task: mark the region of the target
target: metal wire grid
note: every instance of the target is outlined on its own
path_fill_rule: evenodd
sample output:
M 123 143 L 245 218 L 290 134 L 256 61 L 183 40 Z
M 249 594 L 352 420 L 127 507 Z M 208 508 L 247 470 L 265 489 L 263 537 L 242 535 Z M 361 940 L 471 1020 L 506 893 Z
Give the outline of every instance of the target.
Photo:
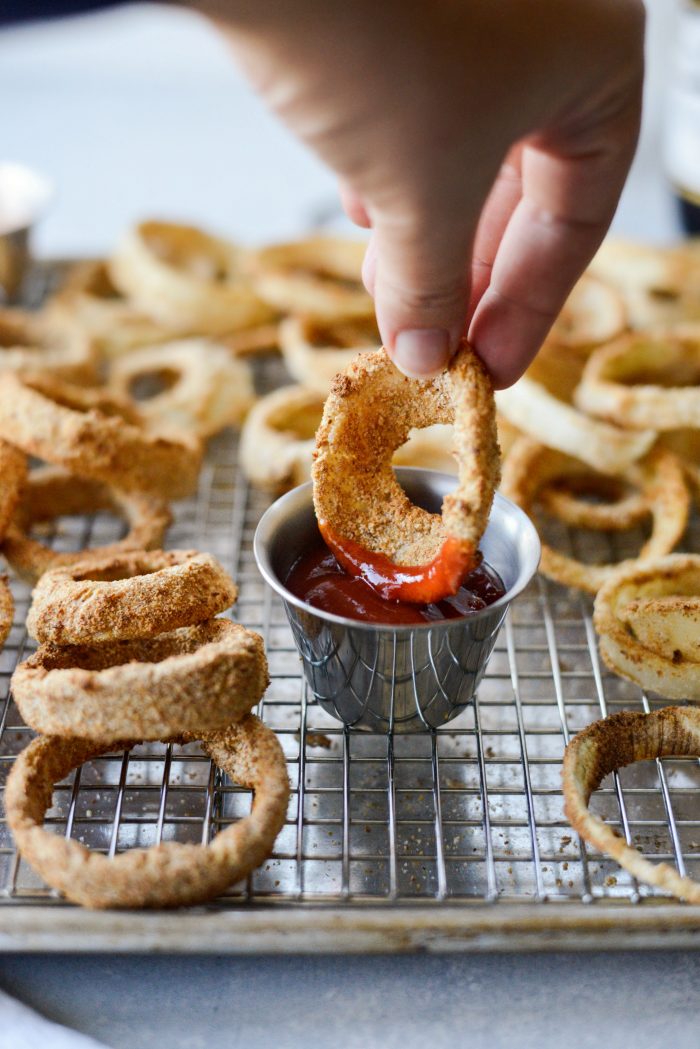
M 252 534 L 268 500 L 247 486 L 238 470 L 235 438 L 224 434 L 212 446 L 197 499 L 182 505 L 169 535 L 169 546 L 198 546 L 217 555 L 241 586 L 234 617 L 265 636 L 272 681 L 259 712 L 278 735 L 287 758 L 292 789 L 287 819 L 272 857 L 243 884 L 235 885 L 220 902 L 223 907 L 254 901 L 291 906 L 317 901 L 347 904 L 457 900 L 466 902 L 533 901 L 559 903 L 602 900 L 638 903 L 654 893 L 578 840 L 562 813 L 560 761 L 567 740 L 591 720 L 621 708 L 644 709 L 662 705 L 600 667 L 589 599 L 538 578 L 514 606 L 500 636 L 475 704 L 456 720 L 433 734 L 381 736 L 345 729 L 309 700 L 282 606 L 260 579 L 252 555 Z M 194 746 L 144 745 L 88 763 L 57 788 L 47 826 L 108 854 L 165 840 L 207 843 L 215 833 L 249 810 L 250 795 L 228 782 Z M 594 799 L 594 807 L 650 858 L 674 862 L 682 873 L 700 874 L 699 762 L 679 759 L 639 764 L 609 778 Z M 3 784 L 14 757 L 31 738 L 6 690 L 12 669 L 31 649 L 23 627 L 28 601 L 27 587 L 15 584 L 17 619 L 0 660 L 6 697 L 0 718 L 0 778 Z M 17 856 L 4 820 L 0 828 L 0 905 L 35 904 L 56 906 L 58 899 Z M 91 542 L 107 542 L 119 536 L 119 523 L 101 514 L 90 520 L 61 519 L 50 538 L 61 549 L 78 549 Z M 562 534 L 557 541 L 579 543 L 581 537 Z M 280 380 L 274 367 L 265 382 Z

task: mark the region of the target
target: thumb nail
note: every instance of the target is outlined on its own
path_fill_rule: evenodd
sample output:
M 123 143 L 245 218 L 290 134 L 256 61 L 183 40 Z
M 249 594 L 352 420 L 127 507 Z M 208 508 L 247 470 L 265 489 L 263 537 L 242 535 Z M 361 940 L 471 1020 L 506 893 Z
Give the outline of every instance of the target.
M 418 329 L 399 332 L 395 338 L 392 359 L 399 370 L 409 377 L 423 379 L 432 377 L 442 371 L 450 358 L 450 337 L 448 331 L 443 329 Z

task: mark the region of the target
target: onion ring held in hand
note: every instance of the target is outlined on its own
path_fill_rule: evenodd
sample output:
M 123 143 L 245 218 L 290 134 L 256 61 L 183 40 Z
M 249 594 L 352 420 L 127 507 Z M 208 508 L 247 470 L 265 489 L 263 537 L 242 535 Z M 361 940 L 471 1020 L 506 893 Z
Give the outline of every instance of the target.
M 296 242 L 270 245 L 251 254 L 249 264 L 256 290 L 262 299 L 281 312 L 298 314 L 315 319 L 329 321 L 353 317 L 370 317 L 374 315 L 373 300 L 363 286 L 361 274 L 366 245 L 364 241 L 331 237 L 314 237 Z
M 575 394 L 576 404 L 583 410 L 625 426 L 640 428 L 649 427 L 662 431 L 700 427 L 700 323 L 690 323 L 652 332 L 632 334 L 594 352 L 585 367 L 580 384 Z
M 33 314 L 17 309 L 0 309 L 0 371 L 33 372 L 46 372 L 77 383 L 91 383 L 97 379 L 97 355 L 92 339 L 76 324 L 61 316 L 53 316 L 43 313 Z
M 627 326 L 627 312 L 621 294 L 607 283 L 586 272 L 574 287 L 552 327 L 547 340 L 557 345 L 561 352 L 576 350 L 585 352 L 620 335 Z
M 287 369 L 295 381 L 326 396 L 335 375 L 349 366 L 358 352 L 377 349 L 381 346 L 381 338 L 374 318 L 321 323 L 301 316 L 291 316 L 282 321 L 279 328 L 279 340 Z
M 700 903 L 700 884 L 682 875 L 667 863 L 652 863 L 587 808 L 591 795 L 610 772 L 638 761 L 667 757 L 700 756 L 700 710 L 692 708 L 668 707 L 649 713 L 623 711 L 591 724 L 571 741 L 565 751 L 562 772 L 565 814 L 574 829 L 591 845 L 611 857 L 635 878 L 691 903 Z
M 141 383 L 165 381 L 167 386 L 152 395 L 137 399 L 139 411 L 145 420 L 153 425 L 191 432 L 206 438 L 231 425 L 239 425 L 256 399 L 250 370 L 244 362 L 236 359 L 224 345 L 211 339 L 185 339 L 137 350 L 115 362 L 110 372 L 110 386 L 122 397 L 136 397 L 135 388 Z
M 524 376 L 509 389 L 498 391 L 496 397 L 498 411 L 513 425 L 529 436 L 555 450 L 577 457 L 595 469 L 607 473 L 620 473 L 649 450 L 657 437 L 652 428 L 641 432 L 624 430 L 586 415 L 555 397 L 542 385 Z
M 86 561 L 54 569 L 44 574 L 33 592 L 32 604 L 27 617 L 27 629 L 31 637 L 43 643 L 65 644 L 93 644 L 109 641 L 151 637 L 160 633 L 206 620 L 229 608 L 236 600 L 237 588 L 218 561 L 210 554 L 191 550 L 137 551 L 107 558 L 92 557 Z
M 600 653 L 610 669 L 649 690 L 668 698 L 700 700 L 700 555 L 679 554 L 665 557 L 643 565 L 630 564 L 614 574 L 597 595 L 594 612 L 594 624 L 600 636 Z
M 42 468 L 30 472 L 15 514 L 2 544 L 2 552 L 15 570 L 23 578 L 33 582 L 49 569 L 84 561 L 91 556 L 106 557 L 119 555 L 127 551 L 160 548 L 166 530 L 171 521 L 171 514 L 166 504 L 158 498 L 138 493 L 125 493 L 113 487 L 91 479 L 78 478 L 56 468 Z M 33 524 L 54 520 L 59 517 L 93 513 L 104 510 L 110 511 L 125 519 L 129 527 L 126 537 L 106 546 L 72 552 L 54 551 L 29 535 Z
M 109 263 L 109 273 L 114 285 L 140 309 L 167 328 L 204 335 L 220 335 L 269 320 L 272 312 L 257 296 L 243 270 L 244 253 L 233 245 L 191 226 L 147 220 L 124 235 Z
M 138 739 L 158 739 L 165 735 L 222 728 L 246 716 L 263 695 L 269 681 L 263 643 L 260 636 L 228 620 L 217 618 L 148 638 L 80 645 L 44 644 L 16 669 L 12 680 L 13 696 L 24 719 L 34 730 L 49 735 L 88 738 L 99 742 L 118 739 L 138 734 Z
M 680 540 L 686 528 L 690 502 L 681 464 L 673 454 L 660 448 L 652 450 L 641 462 L 632 465 L 622 476 L 625 481 L 640 490 L 652 516 L 652 532 L 637 558 L 620 564 L 586 564 L 560 553 L 543 542 L 540 569 L 547 576 L 562 584 L 576 587 L 594 594 L 623 566 L 634 565 L 668 554 Z M 555 481 L 589 472 L 583 463 L 523 437 L 513 448 L 504 465 L 502 492 L 531 516 L 541 489 Z
M 200 738 L 205 753 L 236 783 L 254 792 L 251 814 L 218 833 L 206 847 L 165 841 L 150 849 L 133 849 L 110 858 L 77 842 L 44 830 L 43 818 L 52 801 L 53 786 L 82 763 L 113 749 L 115 745 L 78 739 L 66 740 L 48 736 L 35 739 L 18 757 L 8 779 L 5 796 L 6 815 L 20 853 L 45 880 L 72 901 L 93 908 L 124 907 L 136 908 L 185 906 L 211 899 L 255 869 L 269 854 L 284 823 L 289 795 L 289 785 L 283 752 L 274 734 L 252 715 L 244 721 L 217 732 L 183 737 L 186 742 Z M 119 747 L 134 745 L 124 740 Z
M 384 350 L 359 355 L 354 363 L 334 380 L 317 436 L 313 476 L 315 509 L 321 533 L 341 565 L 352 575 L 361 575 L 383 596 L 427 604 L 454 593 L 478 561 L 478 545 L 486 526 L 500 470 L 493 391 L 487 371 L 473 350 L 465 342 L 440 377 L 429 381 L 410 380 L 397 370 Z M 453 423 L 458 489 L 444 498 L 441 517 L 412 504 L 393 474 L 392 455 L 406 440 L 411 429 L 437 424 Z
M 196 486 L 203 450 L 200 441 L 194 436 L 148 431 L 136 421 L 137 414 L 100 391 L 85 389 L 54 379 L 6 373 L 0 377 L 0 436 L 11 441 L 27 453 L 64 468 L 79 476 L 91 477 L 117 486 L 124 491 L 146 491 L 169 498 L 178 498 L 190 495 Z

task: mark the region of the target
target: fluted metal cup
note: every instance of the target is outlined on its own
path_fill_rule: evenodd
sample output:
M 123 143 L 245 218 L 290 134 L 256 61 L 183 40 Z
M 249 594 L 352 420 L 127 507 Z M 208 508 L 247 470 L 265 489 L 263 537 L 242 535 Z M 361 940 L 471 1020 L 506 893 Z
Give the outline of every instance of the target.
M 51 185 L 44 176 L 22 165 L 11 163 L 0 163 L 0 302 L 14 303 L 20 299 L 24 279 L 31 263 L 30 238 L 34 225 L 46 208 L 52 193 Z
M 481 547 L 486 562 L 500 575 L 507 592 L 498 601 L 469 617 L 407 626 L 380 625 L 346 618 L 314 608 L 288 591 L 284 583 L 294 562 L 317 540 L 318 530 L 313 508 L 311 484 L 305 484 L 282 496 L 264 514 L 255 533 L 254 551 L 258 567 L 267 582 L 282 598 L 311 692 L 324 709 L 347 725 L 376 732 L 403 732 L 437 728 L 458 715 L 469 704 L 483 675 L 508 606 L 530 581 L 538 566 L 541 545 L 530 519 L 515 505 L 497 493 Z M 419 468 L 396 468 L 397 477 L 413 502 L 438 513 L 444 496 L 455 487 L 455 477 Z

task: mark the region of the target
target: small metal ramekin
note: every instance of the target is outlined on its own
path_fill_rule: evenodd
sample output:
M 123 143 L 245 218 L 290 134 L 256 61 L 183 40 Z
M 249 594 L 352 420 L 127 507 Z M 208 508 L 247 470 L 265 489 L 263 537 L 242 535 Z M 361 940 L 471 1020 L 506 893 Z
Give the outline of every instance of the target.
M 45 177 L 25 166 L 13 163 L 0 163 L 0 300 L 11 304 L 20 298 L 23 282 L 31 261 L 30 250 L 30 236 L 34 225 L 45 209 L 52 195 L 51 185 Z
M 347 725 L 376 732 L 403 732 L 437 728 L 458 715 L 471 700 L 482 677 L 509 604 L 523 590 L 536 571 L 540 555 L 540 543 L 534 526 L 520 509 L 497 493 L 481 547 L 485 560 L 500 576 L 506 588 L 505 596 L 476 614 L 462 619 L 395 627 L 343 618 L 312 607 L 288 591 L 283 583 L 292 565 L 318 535 L 312 500 L 311 484 L 307 483 L 282 496 L 264 514 L 255 533 L 254 551 L 258 567 L 267 583 L 282 597 L 311 692 L 325 710 Z M 412 501 L 434 512 L 439 512 L 444 495 L 454 488 L 455 477 L 423 469 L 398 467 L 396 474 Z

